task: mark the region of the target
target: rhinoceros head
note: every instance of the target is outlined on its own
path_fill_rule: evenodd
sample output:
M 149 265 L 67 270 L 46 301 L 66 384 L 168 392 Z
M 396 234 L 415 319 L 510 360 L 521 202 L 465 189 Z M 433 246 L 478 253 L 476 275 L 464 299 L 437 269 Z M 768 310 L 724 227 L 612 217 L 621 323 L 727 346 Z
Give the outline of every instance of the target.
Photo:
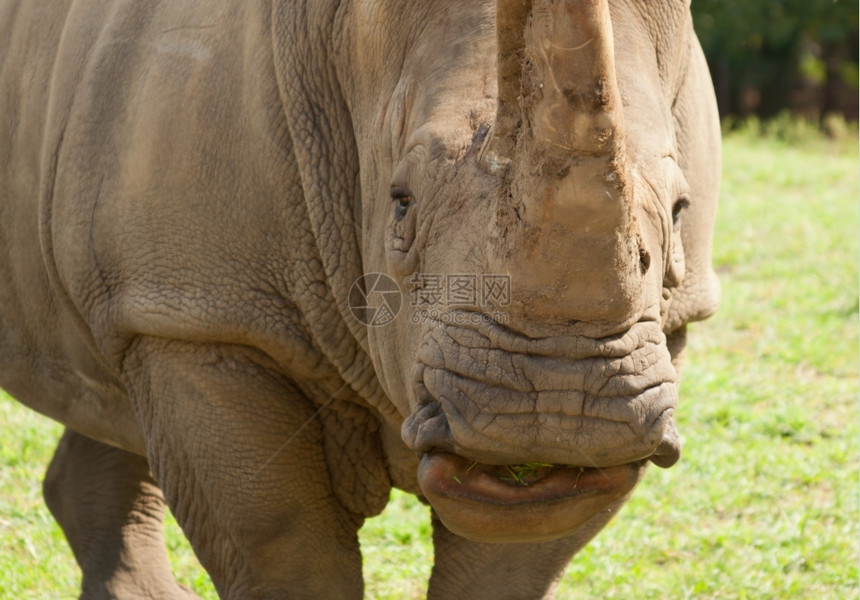
M 713 101 L 685 2 L 610 3 L 605 0 L 500 0 L 496 2 L 419 2 L 408 5 L 380 0 L 357 4 L 351 16 L 349 98 L 359 156 L 364 272 L 385 274 L 402 290 L 403 309 L 389 324 L 369 328 L 368 345 L 382 385 L 403 419 L 402 440 L 420 456 L 419 486 L 445 524 L 459 535 L 482 541 L 545 540 L 567 535 L 606 516 L 627 498 L 649 461 L 666 468 L 679 460 L 680 444 L 674 421 L 679 385 L 676 356 L 683 346 L 683 324 L 711 314 L 719 294 L 708 262 L 719 158 Z

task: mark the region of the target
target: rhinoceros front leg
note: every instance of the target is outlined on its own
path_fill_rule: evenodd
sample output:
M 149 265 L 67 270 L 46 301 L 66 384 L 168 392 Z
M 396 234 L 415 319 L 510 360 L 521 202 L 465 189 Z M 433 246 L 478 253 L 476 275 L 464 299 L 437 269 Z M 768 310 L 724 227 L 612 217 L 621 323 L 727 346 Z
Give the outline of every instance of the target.
M 182 343 L 141 337 L 126 357 L 124 376 L 144 434 L 150 466 L 172 510 L 222 598 L 249 600 L 265 598 L 356 600 L 364 595 L 357 533 L 363 519 L 345 509 L 335 498 L 324 454 L 322 428 L 313 405 L 259 353 L 248 347 Z
M 612 507 L 612 512 L 606 511 L 597 514 L 572 536 L 549 542 L 535 543 L 477 543 L 452 534 L 434 515 L 433 522 L 435 561 L 428 592 L 428 600 L 447 600 L 457 598 L 472 600 L 553 600 L 556 596 L 557 584 L 570 560 L 612 517 L 617 507 Z
M 88 600 L 103 599 L 177 599 L 190 600 L 198 597 L 178 584 L 171 573 L 162 535 L 162 521 L 165 505 L 162 495 L 152 478 L 145 459 L 66 430 L 59 444 L 44 481 L 44 494 L 47 504 L 64 531 L 83 573 L 81 598 Z

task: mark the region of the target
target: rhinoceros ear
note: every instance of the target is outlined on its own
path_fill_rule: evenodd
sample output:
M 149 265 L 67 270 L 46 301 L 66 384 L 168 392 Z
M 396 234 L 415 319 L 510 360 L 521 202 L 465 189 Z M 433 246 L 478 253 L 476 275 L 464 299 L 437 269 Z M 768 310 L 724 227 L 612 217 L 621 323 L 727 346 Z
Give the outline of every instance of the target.
M 685 214 L 681 233 L 685 258 L 685 276 L 672 298 L 663 331 L 669 334 L 689 322 L 706 319 L 716 311 L 720 300 L 720 286 L 712 265 L 712 252 L 713 230 L 719 191 L 721 164 L 721 151 L 719 119 L 713 86 L 702 50 L 695 36 L 691 36 L 691 54 L 686 76 L 682 83 L 673 108 L 679 149 L 680 165 L 691 188 L 692 203 Z

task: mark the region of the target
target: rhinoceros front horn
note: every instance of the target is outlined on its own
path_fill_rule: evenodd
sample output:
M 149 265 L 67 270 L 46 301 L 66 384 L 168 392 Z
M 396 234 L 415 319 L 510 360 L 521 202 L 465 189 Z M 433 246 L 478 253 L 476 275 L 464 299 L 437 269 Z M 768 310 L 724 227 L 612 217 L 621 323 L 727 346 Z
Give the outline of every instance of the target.
M 623 115 L 615 72 L 612 32 L 607 0 L 499 0 L 497 5 L 498 65 L 498 102 L 497 119 L 487 153 L 504 163 L 509 162 L 514 153 L 516 138 L 522 124 L 531 128 L 535 139 L 547 153 L 558 154 L 563 161 L 575 153 L 609 157 L 616 151 L 622 137 Z
M 520 224 L 500 223 L 499 228 L 506 232 L 492 268 L 503 268 L 512 276 L 512 285 L 525 309 L 542 319 L 626 322 L 638 310 L 642 295 L 643 273 L 647 269 L 631 212 L 632 203 L 625 149 L 623 109 L 616 76 L 611 19 L 607 0 L 499 0 L 497 7 L 498 64 L 498 100 L 496 120 L 482 157 L 488 170 L 502 177 L 500 202 L 512 203 Z

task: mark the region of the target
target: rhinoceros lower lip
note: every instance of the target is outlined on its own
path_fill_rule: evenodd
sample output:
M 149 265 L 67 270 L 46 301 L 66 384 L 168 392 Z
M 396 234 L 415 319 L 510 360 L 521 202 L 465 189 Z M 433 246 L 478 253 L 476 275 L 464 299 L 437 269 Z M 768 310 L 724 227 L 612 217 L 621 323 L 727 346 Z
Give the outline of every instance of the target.
M 419 463 L 418 479 L 422 491 L 446 527 L 462 537 L 483 542 L 531 542 L 552 540 L 571 534 L 595 515 L 625 498 L 637 484 L 644 466 L 644 461 L 605 468 L 589 468 L 560 465 L 542 465 L 527 469 L 484 464 L 445 452 L 433 452 L 424 455 Z

